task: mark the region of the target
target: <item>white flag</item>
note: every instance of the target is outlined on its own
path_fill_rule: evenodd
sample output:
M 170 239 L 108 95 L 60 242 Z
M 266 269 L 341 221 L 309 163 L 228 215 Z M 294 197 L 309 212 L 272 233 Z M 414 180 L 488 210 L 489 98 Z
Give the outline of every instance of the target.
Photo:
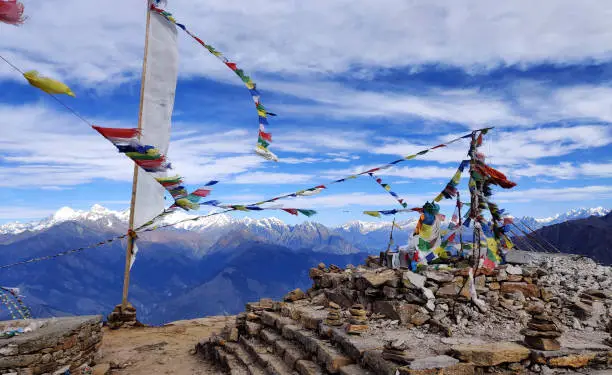
M 141 142 L 146 145 L 155 146 L 162 154 L 167 155 L 170 137 L 171 118 L 173 110 L 178 72 L 178 60 L 177 31 L 175 25 L 169 22 L 159 14 L 149 10 L 151 14 L 148 35 L 148 46 L 146 56 L 146 68 L 144 76 L 144 82 L 142 118 L 142 131 Z M 149 221 L 164 210 L 164 198 L 165 190 L 149 173 L 139 169 L 136 195 L 134 228 L 137 228 Z

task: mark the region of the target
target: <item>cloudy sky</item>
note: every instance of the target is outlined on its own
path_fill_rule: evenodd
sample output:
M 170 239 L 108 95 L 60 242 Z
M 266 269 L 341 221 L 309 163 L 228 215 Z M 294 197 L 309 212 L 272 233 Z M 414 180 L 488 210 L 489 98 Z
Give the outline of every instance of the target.
M 228 203 L 247 203 L 313 186 L 390 161 L 481 127 L 494 126 L 483 148 L 490 163 L 519 183 L 513 191 L 498 191 L 494 197 L 515 215 L 547 216 L 576 207 L 612 206 L 612 32 L 609 26 L 612 2 L 555 0 L 498 2 L 475 1 L 391 0 L 372 1 L 323 0 L 299 1 L 287 0 L 216 1 L 170 0 L 167 9 L 193 32 L 231 58 L 257 82 L 267 109 L 280 115 L 269 122 L 274 141 L 271 148 L 282 160 L 278 163 L 268 162 L 251 153 L 257 137 L 257 118 L 248 92 L 233 73 L 185 34 L 180 33 L 180 69 L 169 158 L 191 188 L 212 179 L 220 180 L 213 197 Z M 127 208 L 130 194 L 131 166 L 110 144 L 47 95 L 27 85 L 19 74 L 0 60 L 0 180 L 3 202 L 0 212 L 0 222 L 41 218 L 63 206 L 86 209 L 96 202 L 113 209 Z M 0 54 L 23 70 L 35 69 L 68 83 L 78 98 L 61 98 L 88 120 L 105 127 L 135 127 L 137 122 L 145 21 L 144 0 L 108 0 L 102 5 L 80 0 L 25 1 L 28 22 L 19 28 L 0 23 Z M 467 152 L 468 143 L 459 143 L 380 174 L 410 205 L 419 205 L 438 194 Z M 361 210 L 396 208 L 397 203 L 367 176 L 334 186 L 318 196 L 285 202 L 289 206 L 318 209 L 317 220 L 327 224 L 367 218 Z M 293 223 L 291 215 L 280 213 L 279 217 Z

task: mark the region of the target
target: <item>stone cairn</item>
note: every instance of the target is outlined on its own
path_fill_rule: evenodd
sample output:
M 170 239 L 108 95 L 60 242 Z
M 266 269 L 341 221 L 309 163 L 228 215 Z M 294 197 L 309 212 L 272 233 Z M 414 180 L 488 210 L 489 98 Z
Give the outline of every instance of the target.
M 362 304 L 354 304 L 349 310 L 351 316 L 349 319 L 349 324 L 346 328 L 346 332 L 350 334 L 354 334 L 358 335 L 362 333 L 367 331 L 368 327 L 367 322 L 367 312 Z
M 521 330 L 521 334 L 525 335 L 524 341 L 526 345 L 532 348 L 540 350 L 549 351 L 560 350 L 560 344 L 558 339 L 562 334 L 562 332 L 549 315 L 545 311 L 543 306 L 539 305 L 531 305 L 526 310 L 531 315 L 531 319 L 527 324 L 527 328 Z
M 605 343 L 606 341 L 607 345 L 612 346 L 612 319 L 610 319 L 609 323 L 608 321 L 607 329 L 610 334 L 610 337 L 606 339 L 605 338 Z
M 382 353 L 382 357 L 387 360 L 395 362 L 399 364 L 404 365 L 408 364 L 415 359 L 411 357 L 405 352 L 408 348 L 408 344 L 403 340 L 390 340 L 385 343 L 384 348 Z
M 142 323 L 139 322 L 136 317 L 136 309 L 129 301 L 126 308 L 123 312 L 121 304 L 117 305 L 112 312 L 108 315 L 107 320 L 108 327 L 111 329 L 127 328 L 134 327 L 143 327 Z
M 342 323 L 341 314 L 341 309 L 339 305 L 333 302 L 329 302 L 327 319 L 326 317 L 325 321 L 325 325 L 326 324 L 330 326 L 340 326 L 344 323 Z

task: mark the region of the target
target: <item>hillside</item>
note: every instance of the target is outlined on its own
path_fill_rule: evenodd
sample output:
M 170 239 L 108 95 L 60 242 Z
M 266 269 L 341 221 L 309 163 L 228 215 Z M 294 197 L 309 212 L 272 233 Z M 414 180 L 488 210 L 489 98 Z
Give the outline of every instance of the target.
M 562 252 L 566 253 L 584 255 L 604 264 L 608 265 L 612 265 L 612 212 L 602 217 L 592 216 L 588 218 L 559 223 L 554 225 L 547 226 L 537 230 L 535 235 L 544 238 L 556 247 Z

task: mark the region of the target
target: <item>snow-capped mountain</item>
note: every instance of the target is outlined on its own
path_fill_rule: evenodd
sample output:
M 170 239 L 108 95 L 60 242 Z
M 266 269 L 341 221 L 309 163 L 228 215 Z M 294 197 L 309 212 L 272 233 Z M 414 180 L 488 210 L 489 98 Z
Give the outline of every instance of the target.
M 295 225 L 289 225 L 274 217 L 260 219 L 244 218 L 235 218 L 226 214 L 221 214 L 194 221 L 190 220 L 196 216 L 178 210 L 160 220 L 159 225 L 181 222 L 163 231 L 152 232 L 148 239 L 154 242 L 166 242 L 170 239 L 189 237 L 199 252 L 204 253 L 218 241 L 231 233 L 238 240 L 257 240 L 298 250 L 304 248 L 333 253 L 352 253 L 360 251 L 373 251 L 387 245 L 391 226 L 391 221 L 352 221 L 333 228 L 314 222 L 306 222 Z M 0 225 L 0 239 L 18 235 L 33 234 L 67 222 L 76 222 L 95 229 L 121 233 L 125 232 L 130 211 L 113 211 L 96 204 L 88 211 L 74 210 L 68 207 L 61 208 L 54 214 L 42 220 L 28 223 L 12 223 Z M 611 210 L 601 207 L 575 209 L 546 218 L 535 218 L 531 217 L 515 218 L 515 222 L 522 225 L 526 232 L 550 225 L 591 216 L 604 216 Z M 397 223 L 403 230 L 396 230 L 394 234 L 395 243 L 400 244 L 406 242 L 410 233 L 418 220 L 416 216 L 408 220 Z M 190 232 L 190 236 L 175 234 L 186 231 Z M 239 238 L 248 232 L 248 238 Z
M 597 207 L 593 208 L 582 208 L 572 209 L 564 213 L 554 215 L 554 216 L 543 218 L 523 217 L 519 218 L 515 218 L 515 224 L 520 225 L 527 231 L 537 230 L 543 227 L 561 223 L 568 221 L 586 218 L 593 216 L 602 217 L 612 211 L 611 209 L 607 209 L 603 207 Z
M 35 232 L 44 230 L 64 222 L 74 221 L 81 222 L 88 222 L 111 227 L 121 223 L 127 223 L 129 215 L 129 211 L 113 211 L 95 203 L 89 211 L 75 210 L 69 207 L 62 207 L 52 215 L 42 220 L 25 223 L 17 222 L 0 225 L 0 234 L 17 234 L 28 231 Z

